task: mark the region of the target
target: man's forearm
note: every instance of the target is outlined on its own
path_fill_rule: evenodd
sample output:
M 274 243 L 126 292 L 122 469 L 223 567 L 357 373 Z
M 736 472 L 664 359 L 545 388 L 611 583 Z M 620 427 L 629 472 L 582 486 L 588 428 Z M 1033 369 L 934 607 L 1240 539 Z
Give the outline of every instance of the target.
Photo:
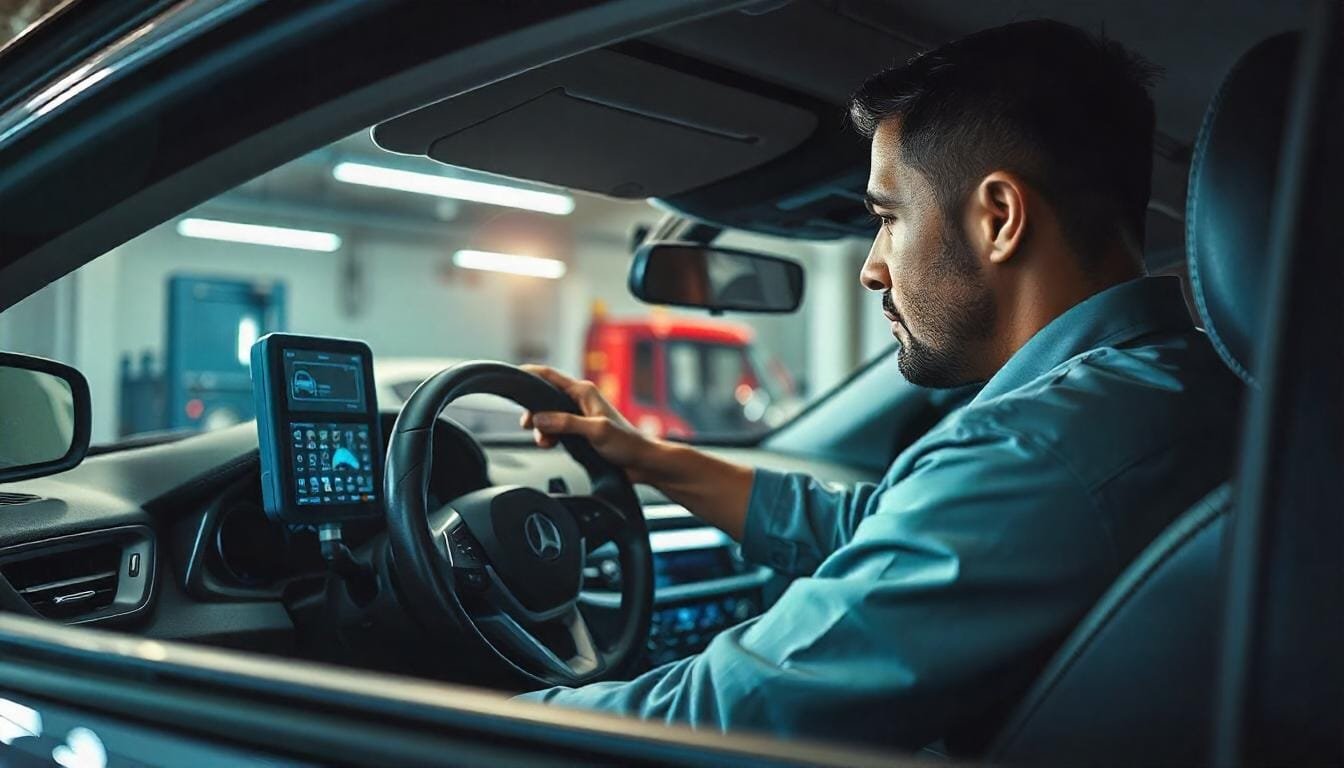
M 673 501 L 685 507 L 694 514 L 740 541 L 743 535 L 754 475 L 752 468 L 726 461 L 697 450 L 687 445 L 667 442 L 658 442 L 651 447 L 649 455 L 631 475 L 634 481 L 648 484 L 657 488 Z

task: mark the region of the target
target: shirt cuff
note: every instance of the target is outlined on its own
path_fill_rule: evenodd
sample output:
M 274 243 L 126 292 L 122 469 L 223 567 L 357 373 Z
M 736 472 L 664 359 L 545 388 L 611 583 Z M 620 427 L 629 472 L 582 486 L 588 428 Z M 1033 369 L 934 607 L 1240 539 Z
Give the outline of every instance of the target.
M 741 546 L 743 557 L 749 561 L 785 572 L 790 572 L 794 566 L 792 553 L 787 551 L 788 547 L 782 547 L 777 527 L 781 520 L 793 514 L 792 504 L 788 509 L 782 508 L 781 500 L 789 484 L 789 475 L 771 470 L 757 468 L 755 472 L 747 512 Z

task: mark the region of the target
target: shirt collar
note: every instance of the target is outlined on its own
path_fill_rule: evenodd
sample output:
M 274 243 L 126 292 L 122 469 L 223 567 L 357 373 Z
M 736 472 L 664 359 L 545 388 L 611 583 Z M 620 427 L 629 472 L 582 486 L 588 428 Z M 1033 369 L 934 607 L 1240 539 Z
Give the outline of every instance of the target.
M 1160 331 L 1177 332 L 1194 328 L 1177 277 L 1144 277 L 1125 282 L 1096 293 L 1064 312 L 1031 337 L 984 386 L 972 401 L 978 403 L 1003 394 L 1037 378 L 1069 359 L 1095 348 L 1121 345 L 1145 335 Z

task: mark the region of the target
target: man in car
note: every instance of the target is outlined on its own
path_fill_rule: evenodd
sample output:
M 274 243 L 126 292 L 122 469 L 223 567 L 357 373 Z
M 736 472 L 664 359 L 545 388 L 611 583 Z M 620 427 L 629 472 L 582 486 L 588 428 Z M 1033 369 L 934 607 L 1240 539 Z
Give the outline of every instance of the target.
M 745 557 L 799 578 L 765 614 L 722 633 L 700 654 L 653 670 L 633 680 L 537 692 L 531 698 L 713 728 L 872 741 L 912 748 L 943 738 L 955 749 L 980 748 L 1059 643 L 1138 552 L 1178 515 L 1229 475 L 1239 390 L 1207 338 L 1192 325 L 1177 279 L 1144 277 L 1143 227 L 1150 186 L 1154 124 L 1151 67 L 1119 46 L 1057 22 L 1024 22 L 972 35 L 869 78 L 851 100 L 851 121 L 872 143 L 867 205 L 880 224 L 860 281 L 878 294 L 899 345 L 899 369 L 914 384 L 939 388 L 984 382 L 976 397 L 902 452 L 879 484 L 842 488 L 803 476 L 735 465 L 688 447 L 646 438 L 603 401 L 594 387 L 545 368 L 532 369 L 574 397 L 585 415 L 538 413 L 524 419 L 545 446 L 562 434 L 582 435 L 637 482 L 650 484 L 742 542 Z

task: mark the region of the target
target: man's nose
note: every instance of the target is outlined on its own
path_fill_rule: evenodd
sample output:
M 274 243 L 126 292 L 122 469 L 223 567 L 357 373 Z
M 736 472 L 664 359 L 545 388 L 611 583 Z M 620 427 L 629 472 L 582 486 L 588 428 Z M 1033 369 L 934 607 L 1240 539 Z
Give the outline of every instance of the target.
M 892 286 L 890 273 L 885 263 L 876 252 L 878 246 L 874 243 L 860 271 L 860 282 L 868 290 L 878 292 L 889 290 Z

